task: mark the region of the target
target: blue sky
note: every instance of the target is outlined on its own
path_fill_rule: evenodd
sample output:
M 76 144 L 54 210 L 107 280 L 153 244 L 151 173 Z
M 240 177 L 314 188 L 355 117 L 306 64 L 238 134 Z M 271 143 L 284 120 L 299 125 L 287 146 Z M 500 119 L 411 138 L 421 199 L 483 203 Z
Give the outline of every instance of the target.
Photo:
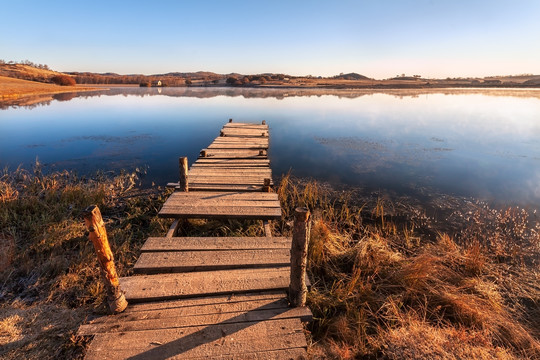
M 0 0 L 0 8 L 3 15 L 0 24 L 0 60 L 26 60 L 47 64 L 55 70 L 154 74 L 175 71 L 202 71 L 251 73 L 278 72 L 296 75 L 331 75 L 353 72 L 380 79 L 404 73 L 409 75 L 418 74 L 428 77 L 480 76 L 531 73 L 540 74 L 540 0 L 436 0 L 306 1 L 147 1 L 76 1 Z

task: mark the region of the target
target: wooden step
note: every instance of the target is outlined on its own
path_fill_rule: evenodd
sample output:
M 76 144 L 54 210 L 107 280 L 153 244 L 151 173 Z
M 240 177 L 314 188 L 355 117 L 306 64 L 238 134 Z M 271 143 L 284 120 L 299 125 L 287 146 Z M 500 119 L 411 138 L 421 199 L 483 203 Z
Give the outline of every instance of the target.
M 293 308 L 288 307 L 288 300 L 284 292 L 277 294 L 267 294 L 263 293 L 175 300 L 151 303 L 130 305 L 123 313 L 111 316 L 102 316 L 79 328 L 78 335 L 91 335 L 99 333 L 181 328 L 192 326 L 213 325 L 231 323 L 274 320 L 292 318 L 297 318 L 304 322 L 312 321 L 312 315 L 309 309 L 305 307 Z M 153 304 L 152 308 L 146 309 L 140 306 Z
M 261 250 L 272 249 L 291 249 L 291 239 L 284 237 L 274 237 L 270 238 L 266 237 L 174 237 L 170 238 L 162 237 L 150 237 L 141 248 L 141 252 L 172 251 L 201 251 L 224 250 L 248 250 L 257 249 Z
M 282 266 L 286 266 L 290 265 L 290 249 L 272 249 L 256 250 L 252 249 L 250 250 L 223 250 L 201 251 L 192 251 L 154 252 L 142 253 L 134 266 L 135 273 L 140 274 L 150 274 L 180 272 L 205 271 L 247 268 L 258 268 Z
M 236 218 L 270 220 L 277 220 L 281 218 L 281 208 L 277 194 L 273 193 L 251 192 L 220 192 L 210 191 L 208 192 L 198 191 L 192 192 L 175 192 L 167 199 L 159 213 L 159 217 L 182 218 Z
M 127 300 L 132 302 L 153 301 L 186 297 L 203 296 L 231 293 L 257 292 L 269 290 L 285 290 L 289 287 L 290 273 L 290 267 L 278 267 L 274 268 L 245 269 L 166 274 L 146 275 L 126 277 L 120 278 L 120 284 L 126 295 Z
M 86 359 L 166 359 L 171 358 L 180 359 L 287 359 L 291 356 L 305 356 L 307 344 L 301 323 L 298 318 L 279 320 L 244 322 L 165 329 L 119 332 L 103 334 L 97 334 L 87 350 Z

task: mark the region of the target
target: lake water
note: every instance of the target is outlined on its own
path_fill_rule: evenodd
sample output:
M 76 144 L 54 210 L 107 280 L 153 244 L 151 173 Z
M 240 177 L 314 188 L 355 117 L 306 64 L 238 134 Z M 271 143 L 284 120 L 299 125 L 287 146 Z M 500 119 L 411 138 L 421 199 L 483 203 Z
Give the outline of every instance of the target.
M 21 164 L 29 168 L 36 158 L 50 169 L 73 169 L 81 173 L 148 166 L 144 184 L 164 184 L 177 179 L 178 156 L 188 156 L 191 165 L 200 151 L 217 136 L 222 125 L 232 118 L 236 121 L 258 122 L 265 119 L 270 127 L 270 157 L 275 177 L 290 170 L 294 175 L 313 178 L 336 185 L 357 186 L 369 190 L 390 190 L 396 193 L 420 193 L 426 189 L 440 193 L 473 197 L 501 204 L 540 208 L 540 90 L 500 90 L 492 91 L 468 90 L 416 91 L 409 90 L 379 91 L 251 89 L 187 88 L 116 88 L 95 93 L 65 94 L 42 100 L 31 106 L 3 106 L 0 112 L 0 166 L 13 169 Z

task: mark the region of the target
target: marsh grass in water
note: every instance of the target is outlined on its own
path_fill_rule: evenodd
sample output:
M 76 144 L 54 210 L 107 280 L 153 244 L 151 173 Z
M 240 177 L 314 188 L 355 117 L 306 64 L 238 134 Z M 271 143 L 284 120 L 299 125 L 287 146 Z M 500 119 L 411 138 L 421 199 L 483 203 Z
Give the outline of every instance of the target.
M 495 210 L 483 205 L 470 205 L 462 209 L 453 202 L 446 222 L 439 227 L 424 211 L 403 201 L 392 202 L 380 194 L 365 196 L 356 191 L 338 191 L 314 181 L 304 181 L 285 175 L 276 189 L 282 202 L 284 215 L 281 221 L 272 224 L 275 235 L 291 236 L 293 208 L 304 205 L 311 209 L 313 222 L 309 252 L 309 272 L 313 285 L 307 299 L 316 319 L 307 329 L 310 340 L 310 356 L 314 358 L 377 358 L 538 358 L 540 354 L 540 290 L 538 270 L 539 240 L 536 220 L 521 209 Z M 82 358 L 88 339 L 75 336 L 78 326 L 87 319 L 105 312 L 104 293 L 92 244 L 88 241 L 81 214 L 89 204 L 99 205 L 104 218 L 120 276 L 129 275 L 147 236 L 163 236 L 171 223 L 156 216 L 169 191 L 157 188 L 141 191 L 138 186 L 141 171 L 80 177 L 70 172 L 43 174 L 37 163 L 32 172 L 19 169 L 13 172 L 3 171 L 0 180 L 0 244 L 2 255 L 0 273 L 0 357 L 8 359 Z M 184 224 L 183 231 L 186 236 L 262 236 L 262 224 L 254 221 L 213 221 L 193 220 Z

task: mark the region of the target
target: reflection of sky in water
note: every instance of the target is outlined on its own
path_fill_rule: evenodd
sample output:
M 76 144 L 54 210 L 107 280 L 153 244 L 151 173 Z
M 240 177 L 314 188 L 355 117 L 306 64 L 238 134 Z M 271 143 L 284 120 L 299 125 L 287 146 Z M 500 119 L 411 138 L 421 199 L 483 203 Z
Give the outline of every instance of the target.
M 177 156 L 186 155 L 193 161 L 201 148 L 205 147 L 218 133 L 220 127 L 230 116 L 239 121 L 259 121 L 266 118 L 271 127 L 271 156 L 275 176 L 292 168 L 295 174 L 340 183 L 407 192 L 410 188 L 431 187 L 439 191 L 511 202 L 540 204 L 540 97 L 489 96 L 478 94 L 456 95 L 433 94 L 399 97 L 379 93 L 352 98 L 324 96 L 246 98 L 239 96 L 187 97 L 118 95 L 81 98 L 77 97 L 69 101 L 51 101 L 50 105 L 31 109 L 17 108 L 0 111 L 0 166 L 8 165 L 13 168 L 22 163 L 28 165 L 37 157 L 44 163 L 83 172 L 149 165 L 147 180 L 162 184 L 177 177 Z

